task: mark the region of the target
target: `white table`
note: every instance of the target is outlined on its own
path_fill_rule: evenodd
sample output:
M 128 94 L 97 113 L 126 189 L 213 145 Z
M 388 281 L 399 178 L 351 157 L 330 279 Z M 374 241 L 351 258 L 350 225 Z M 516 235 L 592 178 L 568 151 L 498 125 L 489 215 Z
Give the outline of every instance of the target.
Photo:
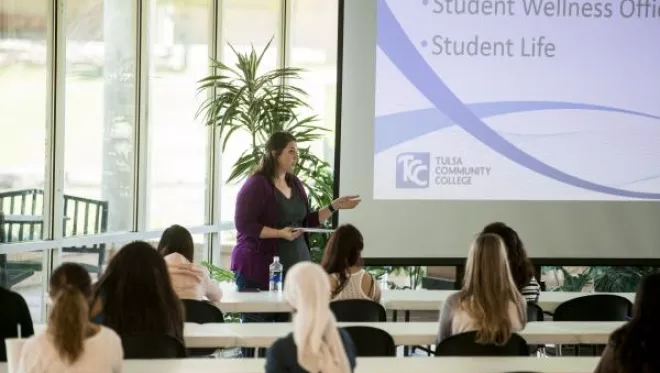
M 286 335 L 292 331 L 292 325 L 288 323 L 254 323 L 242 324 L 229 323 L 225 324 L 186 324 L 185 335 L 187 347 L 227 347 L 231 346 L 254 347 L 268 347 L 277 339 Z M 530 345 L 539 344 L 606 344 L 611 333 L 624 323 L 618 322 L 533 322 L 528 324 L 524 330 L 519 333 Z M 421 322 L 401 323 L 387 322 L 385 323 L 339 323 L 339 326 L 371 326 L 385 330 L 392 336 L 396 345 L 402 346 L 425 345 L 433 345 L 437 342 L 438 322 Z
M 439 310 L 442 304 L 455 290 L 385 290 L 380 303 L 388 310 L 419 311 L 428 311 Z M 290 312 L 291 308 L 285 301 L 281 294 L 268 292 L 247 292 L 227 291 L 218 305 L 225 312 Z M 554 312 L 558 305 L 568 300 L 582 296 L 587 296 L 594 293 L 570 292 L 541 292 L 538 304 L 543 310 L 549 312 Z M 612 293 L 634 301 L 635 293 Z
M 592 373 L 599 362 L 599 357 L 556 357 L 543 359 L 520 357 L 492 358 L 488 357 L 476 358 L 460 358 L 444 357 L 431 359 L 377 358 L 358 358 L 356 373 L 405 373 L 409 372 L 422 373 L 497 373 L 519 371 L 532 371 L 542 373 Z M 167 360 L 124 360 L 123 367 L 123 373 L 148 373 L 152 372 L 169 373 L 207 373 L 212 372 L 235 373 L 264 373 L 265 359 L 169 359 Z M 7 363 L 0 363 L 0 373 L 7 373 Z
M 245 347 L 268 347 L 277 339 L 286 335 L 292 331 L 292 325 L 288 323 L 250 323 L 198 324 L 186 323 L 184 333 L 186 346 L 192 348 L 216 348 L 240 346 Z M 606 344 L 611 333 L 624 323 L 618 322 L 531 322 L 520 333 L 530 345 L 539 344 Z M 404 323 L 386 322 L 384 323 L 339 323 L 342 327 L 359 325 L 376 327 L 387 331 L 393 338 L 396 345 L 404 346 L 423 345 L 435 345 L 438 328 L 438 322 L 416 322 Z M 35 325 L 35 332 L 40 334 L 45 328 L 44 324 Z
M 410 372 L 421 373 L 497 373 L 519 371 L 532 371 L 542 373 L 592 373 L 597 365 L 600 358 L 588 357 L 563 357 L 539 359 L 535 358 L 518 357 L 508 358 L 446 358 L 424 359 L 388 358 L 359 358 L 357 362 L 356 373 L 406 373 Z M 146 373 L 151 372 L 174 373 L 207 373 L 212 372 L 235 373 L 263 373 L 265 364 L 263 359 L 187 359 L 183 360 L 142 360 L 124 361 L 123 373 Z

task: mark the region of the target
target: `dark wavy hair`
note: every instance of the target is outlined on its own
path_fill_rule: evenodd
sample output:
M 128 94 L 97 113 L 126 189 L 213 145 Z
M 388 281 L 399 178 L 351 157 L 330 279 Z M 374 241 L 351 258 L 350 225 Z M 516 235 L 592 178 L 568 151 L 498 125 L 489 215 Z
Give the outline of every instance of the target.
M 632 319 L 625 325 L 613 333 L 610 338 L 610 347 L 613 348 L 615 364 L 620 372 L 660 372 L 660 340 L 658 336 L 660 332 L 660 272 L 646 276 L 638 287 L 634 305 Z
M 515 230 L 501 222 L 494 222 L 483 228 L 481 234 L 488 233 L 498 235 L 503 241 L 505 245 L 510 269 L 513 278 L 518 290 L 521 290 L 529 284 L 534 274 L 534 268 L 532 262 L 528 257 L 523 242 L 520 238 Z
M 194 244 L 192 236 L 187 229 L 179 225 L 173 225 L 165 229 L 157 246 L 157 250 L 163 257 L 172 253 L 178 253 L 185 257 L 188 261 L 193 262 L 194 258 Z
M 277 159 L 282 153 L 289 143 L 296 142 L 295 137 L 290 133 L 282 131 L 279 131 L 272 134 L 265 144 L 265 151 L 264 156 L 260 164 L 255 171 L 256 174 L 260 174 L 266 177 L 269 181 L 273 181 L 276 175 L 277 163 Z M 292 187 L 292 181 L 290 177 L 286 177 L 287 184 Z
M 345 224 L 338 227 L 329 239 L 325 249 L 323 258 L 321 264 L 328 274 L 338 273 L 339 280 L 339 284 L 332 294 L 333 297 L 340 293 L 346 285 L 348 278 L 348 271 L 349 267 L 361 264 L 361 253 L 364 247 L 362 234 L 356 227 L 350 224 Z
M 183 305 L 174 292 L 164 258 L 148 243 L 143 241 L 134 241 L 121 248 L 111 261 L 96 286 L 94 299 L 100 299 L 102 304 L 102 324 L 114 330 L 119 336 L 137 333 L 150 333 L 173 336 L 183 343 L 183 336 L 184 314 Z

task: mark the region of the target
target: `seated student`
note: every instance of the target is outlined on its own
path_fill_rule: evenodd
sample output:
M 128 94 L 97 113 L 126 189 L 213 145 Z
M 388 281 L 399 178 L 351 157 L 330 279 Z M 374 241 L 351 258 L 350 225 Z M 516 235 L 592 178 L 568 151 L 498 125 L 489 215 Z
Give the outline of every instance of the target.
M 95 284 L 94 307 L 91 316 L 101 324 L 112 329 L 120 335 L 148 333 L 166 335 L 177 339 L 183 344 L 183 334 L 184 316 L 183 305 L 174 292 L 164 259 L 156 251 L 149 243 L 141 241 L 134 241 L 122 247 L 112 259 L 99 281 Z
M 346 224 L 337 228 L 330 238 L 325 249 L 323 259 L 321 264 L 326 271 L 330 276 L 330 282 L 333 300 L 360 299 L 365 299 L 379 302 L 381 295 L 380 287 L 375 279 L 361 267 L 361 255 L 363 248 L 363 237 L 357 228 L 350 224 Z
M 319 265 L 311 262 L 301 262 L 291 267 L 287 275 L 287 280 L 284 285 L 284 297 L 293 309 L 292 323 L 294 332 L 274 342 L 267 352 L 265 373 L 345 373 L 352 372 L 356 364 L 356 352 L 355 347 L 347 332 L 337 327 L 335 318 L 329 307 L 330 289 L 327 275 Z
M 21 295 L 15 292 L 0 287 L 0 362 L 7 362 L 6 352 L 6 348 L 4 340 L 18 337 L 19 324 L 20 325 L 21 337 L 27 338 L 34 334 L 33 324 L 30 312 L 27 304 Z
M 172 225 L 164 231 L 157 247 L 158 252 L 164 257 L 174 290 L 180 299 L 205 300 L 207 299 L 213 302 L 219 302 L 222 295 L 221 289 L 211 280 L 208 269 L 198 264 L 193 263 L 194 249 L 194 245 L 192 237 L 189 231 L 184 227 L 177 225 Z
M 519 237 L 517 232 L 502 222 L 495 222 L 486 226 L 481 233 L 490 233 L 498 235 L 504 241 L 507 252 L 507 255 L 513 279 L 518 289 L 522 294 L 526 301 L 535 303 L 538 302 L 540 291 L 540 286 L 534 276 L 534 268 L 531 261 L 528 257 L 523 242 Z
M 443 304 L 440 316 L 440 327 L 438 337 L 438 343 L 453 335 L 477 330 L 477 343 L 502 345 L 508 341 L 512 333 L 523 329 L 527 321 L 526 310 L 526 302 L 517 289 L 510 272 L 504 244 L 499 236 L 492 234 L 482 234 L 476 238 L 469 252 L 466 265 L 463 286 L 460 291 L 449 296 Z
M 594 373 L 655 373 L 660 372 L 660 313 L 660 273 L 655 273 L 644 278 L 638 288 L 633 309 L 633 316 L 631 320 L 613 333 L 597 367 Z
M 121 341 L 117 334 L 108 328 L 91 323 L 88 318 L 89 307 L 88 303 L 92 295 L 91 279 L 86 269 L 78 264 L 66 263 L 55 270 L 50 280 L 49 296 L 53 303 L 48 319 L 46 332 L 28 339 L 22 348 L 17 373 L 78 372 L 112 373 L 121 372 L 123 356 Z

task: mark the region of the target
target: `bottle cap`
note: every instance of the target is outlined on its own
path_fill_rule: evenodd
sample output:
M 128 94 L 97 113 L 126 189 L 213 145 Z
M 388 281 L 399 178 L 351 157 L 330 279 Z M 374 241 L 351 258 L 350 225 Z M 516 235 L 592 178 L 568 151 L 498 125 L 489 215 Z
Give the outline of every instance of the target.
M 279 256 L 274 256 L 274 261 L 279 262 L 280 259 Z

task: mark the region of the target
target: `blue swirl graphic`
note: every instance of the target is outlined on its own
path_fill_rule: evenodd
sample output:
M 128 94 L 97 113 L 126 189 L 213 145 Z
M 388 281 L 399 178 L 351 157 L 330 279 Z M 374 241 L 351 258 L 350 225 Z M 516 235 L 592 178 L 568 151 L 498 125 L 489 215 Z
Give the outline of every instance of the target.
M 566 173 L 547 164 L 537 159 L 515 146 L 489 127 L 458 98 L 435 73 L 411 42 L 394 15 L 385 0 L 379 0 L 377 17 L 378 23 L 378 31 L 377 44 L 393 63 L 417 89 L 424 96 L 445 116 L 479 141 L 510 160 L 537 173 L 565 184 L 591 191 L 628 198 L 647 199 L 660 199 L 660 193 L 639 192 L 606 186 L 591 182 Z
M 375 127 L 375 153 L 379 153 L 411 139 L 449 127 L 453 126 L 454 122 L 437 109 L 433 108 L 398 113 L 380 116 L 376 118 Z M 617 108 L 597 105 L 567 102 L 519 101 L 489 102 L 470 104 L 465 106 L 481 119 L 502 115 L 525 112 L 555 110 L 579 110 L 609 112 L 613 112 L 659 120 L 660 117 L 644 113 Z M 414 123 L 414 125 L 402 126 L 401 123 Z

